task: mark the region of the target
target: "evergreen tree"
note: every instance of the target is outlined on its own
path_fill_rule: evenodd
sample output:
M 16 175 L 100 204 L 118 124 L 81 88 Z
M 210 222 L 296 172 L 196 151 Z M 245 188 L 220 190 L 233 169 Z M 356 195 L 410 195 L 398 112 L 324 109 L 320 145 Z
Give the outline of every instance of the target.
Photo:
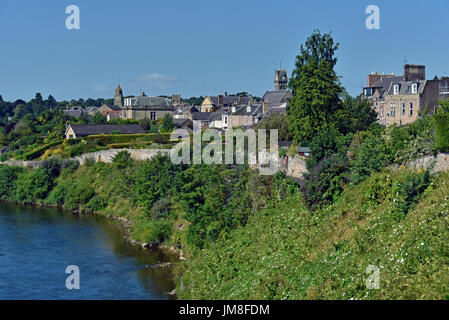
M 289 128 L 294 140 L 298 142 L 309 141 L 323 128 L 331 127 L 336 125 L 335 113 L 341 108 L 340 94 L 343 90 L 339 83 L 338 78 L 333 68 L 333 64 L 327 60 L 311 57 L 307 62 L 301 66 L 301 70 L 297 70 L 300 78 L 291 80 L 294 84 L 295 91 L 290 103 L 287 113 L 289 124 Z
M 328 61 L 332 70 L 338 59 L 334 57 L 335 51 L 339 48 L 339 43 L 335 43 L 330 33 L 322 35 L 319 30 L 314 30 L 311 36 L 306 40 L 305 44 L 300 46 L 300 54 L 296 58 L 295 68 L 292 73 L 291 79 L 289 81 L 289 86 L 292 90 L 293 94 L 295 94 L 303 68 L 312 61 L 317 61 L 318 65 L 322 61 Z

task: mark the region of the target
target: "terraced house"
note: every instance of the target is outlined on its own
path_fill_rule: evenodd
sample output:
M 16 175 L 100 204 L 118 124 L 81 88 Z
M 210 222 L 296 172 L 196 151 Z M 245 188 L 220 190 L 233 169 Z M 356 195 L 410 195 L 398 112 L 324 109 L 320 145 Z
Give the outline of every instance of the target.
M 425 66 L 405 64 L 404 71 L 402 76 L 388 75 L 381 75 L 374 73 L 368 75 L 368 85 L 364 89 L 362 95 L 373 102 L 373 106 L 378 114 L 378 122 L 383 125 L 406 125 L 417 120 L 423 112 L 436 113 L 440 100 L 449 97 L 449 77 L 436 78 L 432 80 L 425 80 Z

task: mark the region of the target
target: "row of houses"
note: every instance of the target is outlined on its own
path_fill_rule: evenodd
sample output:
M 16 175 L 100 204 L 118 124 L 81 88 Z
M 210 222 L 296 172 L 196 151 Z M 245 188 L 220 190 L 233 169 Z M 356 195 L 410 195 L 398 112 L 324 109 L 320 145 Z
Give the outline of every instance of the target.
M 401 125 L 406 125 L 417 120 L 423 112 L 436 113 L 440 100 L 449 98 L 449 77 L 436 77 L 431 80 L 426 80 L 425 65 L 420 65 L 404 64 L 402 75 L 387 75 L 374 72 L 367 76 L 367 86 L 363 88 L 362 97 L 371 100 L 375 109 L 378 114 L 378 122 L 386 126 L 394 124 Z
M 156 121 L 164 118 L 166 114 L 170 114 L 175 121 L 182 121 L 178 119 L 187 119 L 198 122 L 202 128 L 214 128 L 224 130 L 237 127 L 252 127 L 272 112 L 286 113 L 288 99 L 293 95 L 287 88 L 288 79 L 286 70 L 275 70 L 274 85 L 274 90 L 268 90 L 260 100 L 248 95 L 228 95 L 206 96 L 200 106 L 192 106 L 182 103 L 180 94 L 169 97 L 159 97 L 147 96 L 144 92 L 140 96 L 124 97 L 122 88 L 118 85 L 115 91 L 113 105 L 105 104 L 98 108 L 92 107 L 86 108 L 74 106 L 64 112 L 69 115 L 78 117 L 85 113 L 91 115 L 100 112 L 109 120 L 115 118 L 140 120 L 145 118 Z

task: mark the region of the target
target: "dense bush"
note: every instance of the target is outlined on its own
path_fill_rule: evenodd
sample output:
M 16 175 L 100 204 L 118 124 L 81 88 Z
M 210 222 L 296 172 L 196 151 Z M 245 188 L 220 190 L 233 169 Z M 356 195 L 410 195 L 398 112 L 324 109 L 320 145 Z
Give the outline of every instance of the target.
M 330 203 L 337 198 L 342 191 L 344 185 L 348 182 L 349 162 L 345 154 L 337 153 L 323 159 L 318 164 L 310 173 L 305 175 L 305 182 L 302 188 L 303 196 L 306 204 L 311 210 L 315 210 L 324 204 Z
M 124 150 L 119 152 L 113 157 L 112 161 L 115 167 L 120 168 L 118 169 L 123 169 L 132 165 L 133 161 L 133 160 L 130 153 L 128 151 Z
M 441 105 L 437 113 L 434 117 L 435 129 L 435 141 L 437 149 L 443 152 L 449 151 L 449 98 L 448 100 L 442 101 L 440 105 Z
M 22 169 L 18 167 L 12 167 L 5 165 L 0 165 L 0 198 L 10 200 L 15 186 L 15 182 L 17 178 L 18 173 L 22 171 Z

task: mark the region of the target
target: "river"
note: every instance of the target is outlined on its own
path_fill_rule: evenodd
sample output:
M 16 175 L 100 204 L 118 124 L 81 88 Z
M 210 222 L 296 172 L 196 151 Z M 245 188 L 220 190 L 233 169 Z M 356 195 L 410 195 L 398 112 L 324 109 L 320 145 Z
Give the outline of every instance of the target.
M 80 216 L 61 212 L 55 209 L 18 206 L 0 203 L 0 299 L 171 299 L 167 292 L 173 290 L 174 284 L 170 268 L 149 268 L 145 266 L 165 262 L 176 261 L 175 255 L 168 255 L 157 249 L 148 250 L 129 244 L 124 238 L 124 229 L 115 222 L 100 216 Z M 75 274 L 66 274 L 66 267 L 72 265 L 79 267 L 79 289 L 70 290 L 66 288 L 66 278 Z

